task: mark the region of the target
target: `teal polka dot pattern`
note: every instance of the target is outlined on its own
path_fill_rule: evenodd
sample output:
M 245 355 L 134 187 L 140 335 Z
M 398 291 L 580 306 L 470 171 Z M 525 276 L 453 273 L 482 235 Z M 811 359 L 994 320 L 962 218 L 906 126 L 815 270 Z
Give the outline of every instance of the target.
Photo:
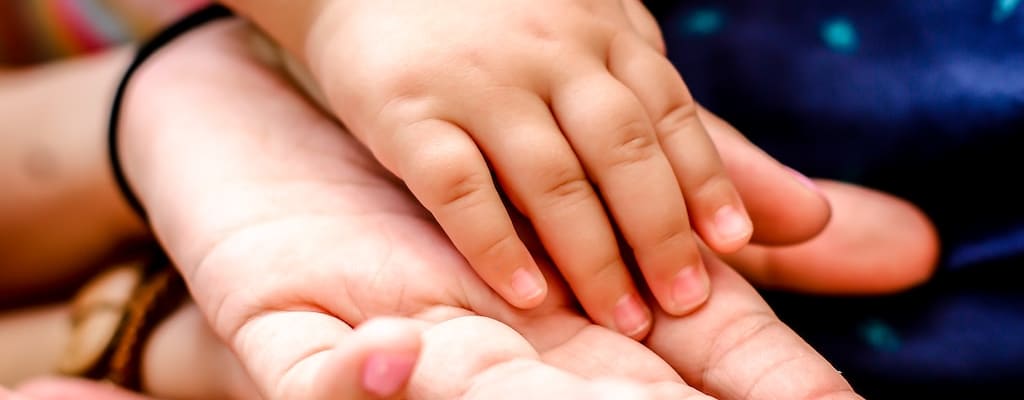
M 783 163 L 815 177 L 837 180 L 890 193 L 912 203 L 930 219 L 942 244 L 935 266 L 935 278 L 913 290 L 893 295 L 839 297 L 763 292 L 778 314 L 839 369 L 870 399 L 901 398 L 900 393 L 917 393 L 920 398 L 1006 398 L 998 392 L 1016 393 L 1024 379 L 1024 290 L 1013 277 L 1024 257 L 1024 197 L 1006 188 L 1007 171 L 1020 171 L 1024 133 L 1024 0 L 864 0 L 842 1 L 801 0 L 783 1 L 745 0 L 647 1 L 664 25 L 666 52 L 685 80 L 693 97 L 740 129 L 748 138 Z M 951 177 L 968 186 L 950 191 Z M 902 389 L 929 389 L 892 391 L 894 383 Z
M 859 329 L 862 339 L 877 350 L 885 352 L 893 352 L 899 350 L 902 346 L 902 341 L 892 327 L 883 321 L 876 319 L 871 319 L 864 322 Z
M 994 6 L 992 16 L 993 21 L 997 23 L 1003 22 L 1013 16 L 1021 2 L 1021 0 L 996 0 Z
M 696 36 L 709 36 L 721 31 L 725 24 L 725 17 L 721 11 L 713 8 L 701 8 L 695 10 L 684 19 L 682 27 L 685 33 Z
M 828 20 L 823 23 L 821 29 L 822 40 L 832 49 L 838 52 L 847 53 L 855 51 L 859 44 L 859 40 L 857 32 L 854 26 L 848 19 L 839 17 Z

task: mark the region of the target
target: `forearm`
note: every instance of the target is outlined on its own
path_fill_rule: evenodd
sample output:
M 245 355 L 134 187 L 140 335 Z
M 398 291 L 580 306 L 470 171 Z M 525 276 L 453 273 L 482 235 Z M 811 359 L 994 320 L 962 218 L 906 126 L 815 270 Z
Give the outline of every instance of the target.
M 53 284 L 71 278 L 84 266 L 91 264 L 123 239 L 144 234 L 144 226 L 126 205 L 114 183 L 107 158 L 106 139 L 106 123 L 114 88 L 131 55 L 126 48 L 95 56 L 0 74 L 0 184 L 4 193 L 0 202 L 0 303 L 43 288 L 53 289 Z

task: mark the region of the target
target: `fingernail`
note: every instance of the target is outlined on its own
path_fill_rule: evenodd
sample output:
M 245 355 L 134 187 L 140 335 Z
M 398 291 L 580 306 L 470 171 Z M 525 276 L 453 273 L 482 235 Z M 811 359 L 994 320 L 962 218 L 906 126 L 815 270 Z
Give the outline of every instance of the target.
M 690 312 L 706 301 L 710 291 L 710 280 L 702 267 L 694 266 L 690 266 L 682 269 L 675 277 L 671 288 L 672 292 L 671 294 L 675 305 L 673 314 L 680 315 Z
M 809 178 L 801 173 L 790 167 L 786 167 L 787 171 L 788 169 L 800 183 L 809 189 L 819 194 L 822 193 L 820 188 Z
M 632 337 L 636 337 L 646 329 L 650 322 L 650 312 L 639 299 L 636 294 L 628 294 L 620 299 L 615 306 L 614 315 L 615 323 L 618 330 L 625 335 Z
M 537 278 L 524 268 L 518 268 L 512 275 L 511 286 L 517 297 L 525 302 L 533 299 L 542 294 L 544 290 Z
M 744 238 L 750 235 L 752 230 L 751 222 L 732 205 L 727 205 L 720 208 L 716 213 L 714 217 L 716 229 L 720 240 L 730 242 Z
M 374 395 L 381 397 L 390 397 L 396 395 L 410 378 L 416 361 L 416 356 L 393 354 L 375 354 L 368 358 L 364 367 L 362 383 L 365 390 Z

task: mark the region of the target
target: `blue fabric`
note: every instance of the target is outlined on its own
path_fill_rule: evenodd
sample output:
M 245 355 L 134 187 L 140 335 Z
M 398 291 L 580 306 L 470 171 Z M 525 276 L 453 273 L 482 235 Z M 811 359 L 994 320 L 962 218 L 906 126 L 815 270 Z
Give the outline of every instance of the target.
M 945 0 L 913 1 L 871 0 L 705 0 L 649 2 L 665 32 L 669 53 L 698 101 L 734 124 L 752 140 L 785 163 L 809 175 L 844 180 L 883 190 L 913 201 L 936 223 L 943 246 L 940 272 L 930 284 L 907 294 L 873 299 L 814 299 L 796 295 L 768 294 L 778 312 L 854 381 L 920 382 L 965 385 L 1024 378 L 1024 288 L 1016 272 L 1024 266 L 1024 160 L 1024 4 L 1019 0 Z

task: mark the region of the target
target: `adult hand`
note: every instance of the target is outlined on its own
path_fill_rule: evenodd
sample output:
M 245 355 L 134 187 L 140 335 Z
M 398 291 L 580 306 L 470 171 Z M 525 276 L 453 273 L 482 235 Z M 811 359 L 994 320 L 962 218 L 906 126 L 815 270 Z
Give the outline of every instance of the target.
M 753 165 L 753 163 L 771 163 L 764 157 L 758 157 L 754 147 L 741 144 L 742 136 L 727 123 L 704 110 L 701 117 L 714 135 L 717 143 L 727 162 L 727 167 L 740 188 L 751 194 L 744 199 L 756 219 L 755 226 L 772 232 L 756 231 L 755 240 L 760 242 L 746 247 L 738 252 L 721 256 L 753 283 L 760 287 L 824 294 L 875 294 L 895 292 L 917 285 L 930 278 L 937 264 L 939 245 L 937 233 L 929 218 L 909 202 L 881 192 L 850 184 L 827 180 L 805 181 L 808 185 L 813 185 L 831 204 L 831 219 L 820 219 L 821 213 L 806 212 L 801 207 L 814 206 L 813 200 L 794 199 L 796 203 L 783 204 L 777 201 L 789 201 L 785 195 L 776 195 L 780 179 L 758 175 L 776 169 L 769 165 Z M 819 234 L 812 229 L 825 226 Z M 794 236 L 784 236 L 795 228 Z M 827 225 L 816 225 L 827 220 Z
M 395 315 L 424 329 L 422 353 L 407 394 L 412 398 L 704 398 L 699 390 L 722 399 L 815 398 L 856 398 L 839 374 L 775 318 L 753 290 L 723 264 L 705 252 L 715 294 L 697 314 L 681 319 L 658 314 L 648 347 L 590 322 L 578 311 L 564 286 L 554 285 L 548 299 L 539 308 L 526 312 L 509 306 L 480 280 L 423 208 L 348 135 L 299 96 L 287 82 L 248 49 L 251 36 L 239 22 L 220 22 L 204 27 L 164 49 L 140 70 L 130 90 L 122 123 L 121 155 L 129 178 L 148 211 L 157 236 L 184 275 L 196 301 L 217 334 L 234 350 L 262 393 L 269 398 L 338 398 L 336 372 L 344 361 L 339 342 L 353 327 L 374 316 Z M 752 171 L 750 176 L 779 177 L 776 195 L 816 204 L 801 210 L 813 212 L 791 217 L 796 232 L 815 232 L 827 221 L 827 204 L 778 167 L 768 172 Z M 766 229 L 760 237 L 785 241 L 801 235 Z M 539 261 L 551 279 L 551 266 Z

